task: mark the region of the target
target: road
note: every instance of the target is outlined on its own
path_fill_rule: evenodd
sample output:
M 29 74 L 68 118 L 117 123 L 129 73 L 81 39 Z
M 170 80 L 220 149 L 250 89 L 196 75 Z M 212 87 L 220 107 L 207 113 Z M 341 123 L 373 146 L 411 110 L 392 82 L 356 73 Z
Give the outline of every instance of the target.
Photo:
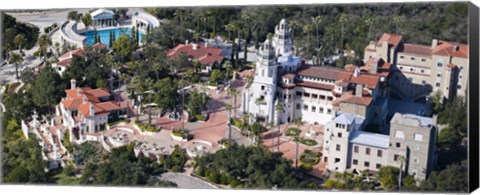
M 168 172 L 163 174 L 159 177 L 157 175 L 156 179 L 166 180 L 174 182 L 178 185 L 178 188 L 187 189 L 216 189 L 218 188 L 202 180 L 186 174 L 178 173 L 174 173 Z

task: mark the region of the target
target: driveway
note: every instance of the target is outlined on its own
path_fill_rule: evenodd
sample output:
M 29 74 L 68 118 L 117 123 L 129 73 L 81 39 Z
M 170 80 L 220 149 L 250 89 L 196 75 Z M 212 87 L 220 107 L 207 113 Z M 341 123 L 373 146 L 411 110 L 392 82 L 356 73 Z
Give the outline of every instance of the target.
M 156 177 L 157 179 L 166 180 L 174 182 L 178 185 L 178 188 L 189 189 L 217 189 L 217 187 L 200 179 L 194 177 L 186 174 L 178 173 L 174 173 L 168 172 Z

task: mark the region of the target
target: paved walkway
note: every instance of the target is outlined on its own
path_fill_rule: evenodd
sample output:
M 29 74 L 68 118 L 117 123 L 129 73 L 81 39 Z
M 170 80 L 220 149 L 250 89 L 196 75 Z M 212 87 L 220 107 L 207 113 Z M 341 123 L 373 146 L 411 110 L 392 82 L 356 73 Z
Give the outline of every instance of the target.
M 187 174 L 179 173 L 175 173 L 167 172 L 158 177 L 156 177 L 157 179 L 166 180 L 174 182 L 178 185 L 178 188 L 191 189 L 216 189 L 217 187 L 207 182 L 195 177 L 191 176 Z

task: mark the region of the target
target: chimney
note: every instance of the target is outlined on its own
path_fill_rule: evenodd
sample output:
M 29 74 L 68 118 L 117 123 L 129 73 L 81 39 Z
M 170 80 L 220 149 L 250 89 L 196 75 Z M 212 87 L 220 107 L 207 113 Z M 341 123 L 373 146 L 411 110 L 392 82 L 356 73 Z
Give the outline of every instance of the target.
M 438 39 L 433 39 L 432 42 L 432 48 L 433 48 L 437 47 L 438 43 Z
M 198 46 L 195 42 L 193 45 L 192 43 L 192 48 L 193 50 L 197 50 Z
M 71 89 L 75 89 L 76 87 L 76 80 L 75 79 L 71 79 Z
M 90 106 L 89 110 L 90 110 L 89 114 L 92 118 L 95 114 L 94 112 L 94 108 L 95 108 L 93 104 L 91 102 Z
M 355 95 L 358 97 L 362 97 L 363 89 L 363 85 L 359 84 L 356 85 Z
M 378 61 L 377 59 L 373 59 L 372 63 L 370 64 L 370 68 L 369 73 L 372 74 L 376 74 L 378 69 Z
M 186 39 L 185 44 L 188 45 L 189 43 L 188 39 L 187 41 Z
M 375 43 L 375 41 L 370 41 L 369 48 L 371 49 L 375 49 L 376 48 Z

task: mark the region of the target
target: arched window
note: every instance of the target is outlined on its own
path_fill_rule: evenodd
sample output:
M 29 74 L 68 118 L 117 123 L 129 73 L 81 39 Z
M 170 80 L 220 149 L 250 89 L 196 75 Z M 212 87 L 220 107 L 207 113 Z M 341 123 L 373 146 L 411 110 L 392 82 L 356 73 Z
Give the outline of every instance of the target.
M 437 67 L 443 67 L 443 63 L 444 64 L 442 59 L 440 59 L 437 63 Z

